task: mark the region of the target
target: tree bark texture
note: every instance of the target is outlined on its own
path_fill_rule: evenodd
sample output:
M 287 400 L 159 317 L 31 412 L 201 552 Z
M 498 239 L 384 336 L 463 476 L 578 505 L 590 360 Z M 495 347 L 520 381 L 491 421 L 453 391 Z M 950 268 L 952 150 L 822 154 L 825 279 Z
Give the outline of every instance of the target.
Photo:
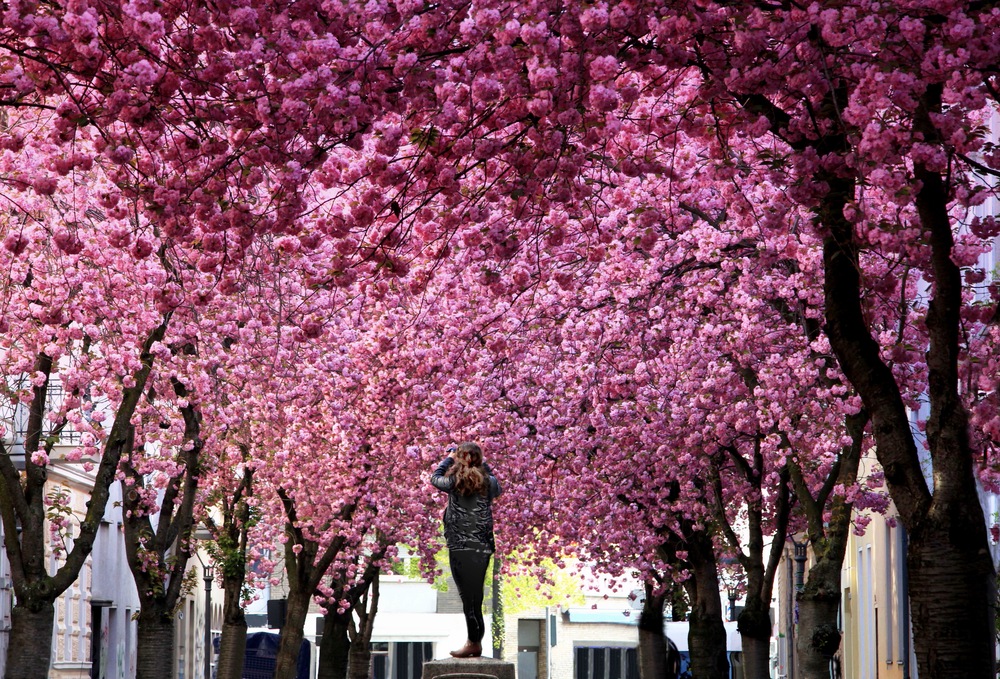
M 688 641 L 692 675 L 698 679 L 729 679 L 729 665 L 727 653 L 727 636 L 723 621 L 723 608 L 720 593 L 717 561 L 711 537 L 704 532 L 695 531 L 688 534 L 687 542 L 690 577 L 684 582 L 691 604 L 689 619 L 690 624 Z
M 370 564 L 366 569 L 362 584 L 353 590 L 352 599 L 355 603 L 354 609 L 358 619 L 356 628 L 352 631 L 351 640 L 349 667 L 349 679 L 368 679 L 371 661 L 371 640 L 380 597 L 379 582 L 379 570 Z
M 351 613 L 338 614 L 334 608 L 324 616 L 324 626 L 320 648 L 317 679 L 347 679 L 351 644 L 348 634 Z
M 371 654 L 370 643 L 360 643 L 356 641 L 353 642 L 349 651 L 349 679 L 369 679 L 369 673 L 371 661 Z
M 765 602 L 758 596 L 748 596 L 738 619 L 738 628 L 741 635 L 743 666 L 745 679 L 769 679 L 771 623 L 769 613 L 769 599 Z
M 223 608 L 219 655 L 216 673 L 218 679 L 242 679 L 245 657 L 248 628 L 242 603 L 242 591 L 245 580 L 245 568 L 227 569 L 226 564 L 222 564 Z
M 221 631 L 220 648 L 216 672 L 217 679 L 241 679 L 243 674 L 248 628 L 245 618 L 238 621 L 232 621 L 224 618 Z
M 811 494 L 797 466 L 792 466 L 792 474 L 800 504 L 808 521 L 808 534 L 813 560 L 802 590 L 797 596 L 799 614 L 797 635 L 795 639 L 796 668 L 802 679 L 829 679 L 830 664 L 841 643 L 839 616 L 843 563 L 853 523 L 853 505 L 843 497 L 832 495 L 834 484 L 845 487 L 856 481 L 864 438 L 864 428 L 868 420 L 868 414 L 863 411 L 846 419 L 845 427 L 851 438 L 851 443 L 844 447 L 825 484 L 816 497 Z
M 279 649 L 276 660 L 274 679 L 296 679 L 297 662 L 304 636 L 304 626 L 312 593 L 311 587 L 309 591 L 293 590 L 288 592 L 285 623 L 281 629 Z
M 646 584 L 645 598 L 638 622 L 639 638 L 638 654 L 639 658 L 639 679 L 673 679 L 667 672 L 667 645 L 663 630 L 664 626 L 664 611 L 665 595 L 654 595 L 652 586 Z
M 35 610 L 16 604 L 11 611 L 12 623 L 10 633 L 5 675 L 6 679 L 44 679 L 48 678 L 54 621 L 54 605 L 40 606 Z
M 911 615 L 918 676 L 939 679 L 977 678 L 992 679 L 996 676 L 994 654 L 995 633 L 992 608 L 996 601 L 996 587 L 992 561 L 983 536 L 964 527 L 975 525 L 976 518 L 961 517 L 962 507 L 950 506 L 930 515 L 909 534 L 910 547 L 907 556 Z M 981 510 L 974 492 L 971 497 L 976 506 L 964 508 Z
M 797 675 L 803 679 L 830 679 L 830 662 L 840 645 L 841 637 L 838 625 L 841 591 L 841 562 L 836 559 L 824 559 L 811 567 L 803 591 L 798 594 L 798 625 L 795 646 Z
M 174 632 L 174 620 L 172 612 L 156 608 L 151 610 L 147 608 L 141 611 L 138 619 L 136 679 L 171 679 L 173 675 L 173 660 L 176 655 Z M 199 672 L 201 668 L 191 668 L 195 672 Z

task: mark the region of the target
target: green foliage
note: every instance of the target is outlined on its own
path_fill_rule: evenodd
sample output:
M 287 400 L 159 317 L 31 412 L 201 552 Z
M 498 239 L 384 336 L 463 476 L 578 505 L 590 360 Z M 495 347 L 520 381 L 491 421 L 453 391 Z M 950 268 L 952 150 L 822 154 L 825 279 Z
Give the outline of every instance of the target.
M 515 615 L 519 613 L 548 606 L 573 604 L 582 605 L 585 599 L 578 579 L 565 568 L 561 568 L 551 559 L 542 559 L 539 566 L 527 566 L 526 559 L 515 556 L 502 582 L 501 589 L 505 613 Z
M 437 142 L 440 137 L 440 130 L 434 126 L 429 126 L 425 128 L 413 131 L 410 136 L 410 142 L 424 150 Z
M 435 553 L 433 564 L 429 564 L 416 556 L 414 552 L 404 545 L 399 545 L 399 551 L 401 555 L 390 564 L 390 570 L 393 574 L 405 577 L 409 579 L 427 579 L 431 581 L 432 587 L 435 591 L 444 592 L 448 590 L 446 573 L 447 563 L 447 549 L 442 549 Z

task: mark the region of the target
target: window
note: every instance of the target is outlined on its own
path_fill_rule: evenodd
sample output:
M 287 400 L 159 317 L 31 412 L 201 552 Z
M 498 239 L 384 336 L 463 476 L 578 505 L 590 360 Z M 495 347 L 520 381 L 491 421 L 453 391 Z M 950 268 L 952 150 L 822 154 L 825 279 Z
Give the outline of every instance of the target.
M 40 435 L 44 438 L 50 435 L 53 425 L 47 416 L 62 409 L 65 398 L 65 393 L 58 375 L 53 373 L 49 378 L 45 405 L 46 415 Z M 28 407 L 22 404 L 14 406 L 13 422 L 15 438 L 22 442 L 28 437 Z M 59 434 L 59 444 L 75 445 L 81 443 L 81 436 L 71 423 L 66 422 Z M 26 382 L 28 376 L 24 375 L 13 384 L 14 388 L 24 388 L 28 386 Z M 90 400 L 88 395 L 85 399 Z M 8 379 L 8 384 L 12 383 Z
M 389 644 L 384 642 L 375 642 L 371 644 L 371 654 L 370 659 L 371 665 L 369 675 L 373 679 L 388 679 L 388 664 Z
M 575 650 L 575 679 L 639 679 L 637 649 L 633 647 L 590 647 L 578 646 Z
M 421 679 L 424 662 L 432 659 L 433 655 L 432 642 L 376 642 L 371 644 L 371 663 L 370 676 L 374 679 Z

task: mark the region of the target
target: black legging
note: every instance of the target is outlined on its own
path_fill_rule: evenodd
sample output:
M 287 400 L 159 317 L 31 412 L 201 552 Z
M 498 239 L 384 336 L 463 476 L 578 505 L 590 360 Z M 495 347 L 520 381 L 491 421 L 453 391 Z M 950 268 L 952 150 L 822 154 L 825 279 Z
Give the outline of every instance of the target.
M 480 643 L 484 637 L 485 627 L 482 611 L 484 595 L 485 578 L 491 556 L 488 552 L 472 550 L 456 550 L 448 552 L 451 571 L 459 591 L 463 605 L 463 610 L 466 620 L 469 641 Z

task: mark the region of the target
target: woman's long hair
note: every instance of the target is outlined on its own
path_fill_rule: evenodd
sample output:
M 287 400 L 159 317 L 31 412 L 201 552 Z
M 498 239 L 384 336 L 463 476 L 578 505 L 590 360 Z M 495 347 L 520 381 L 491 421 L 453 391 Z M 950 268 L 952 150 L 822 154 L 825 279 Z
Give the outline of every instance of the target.
M 446 475 L 455 477 L 455 489 L 460 495 L 467 496 L 475 494 L 486 495 L 488 488 L 486 476 L 483 466 L 483 456 L 480 446 L 473 442 L 462 442 L 456 449 L 453 455 L 455 462 L 447 471 Z

